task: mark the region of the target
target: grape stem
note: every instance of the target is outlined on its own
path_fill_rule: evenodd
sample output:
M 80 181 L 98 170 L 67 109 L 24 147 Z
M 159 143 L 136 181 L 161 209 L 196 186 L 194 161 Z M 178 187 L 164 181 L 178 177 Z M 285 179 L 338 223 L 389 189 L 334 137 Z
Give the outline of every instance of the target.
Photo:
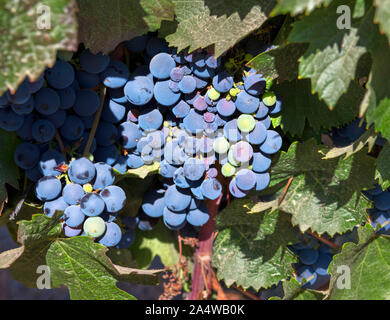
M 96 113 L 92 126 L 84 151 L 83 156 L 87 158 L 91 147 L 93 142 L 94 137 L 99 123 L 104 104 L 106 93 L 106 87 L 102 84 L 100 84 L 100 105 L 98 110 Z
M 64 145 L 60 135 L 58 131 L 58 129 L 56 129 L 55 132 L 55 137 L 56 139 L 61 152 L 65 160 L 66 160 L 66 154 Z
M 194 255 L 194 270 L 192 280 L 192 287 L 187 300 L 201 300 L 203 297 L 203 292 L 205 288 L 208 295 L 211 293 L 212 284 L 211 259 L 215 228 L 215 218 L 218 212 L 219 206 L 222 198 L 222 194 L 217 200 L 208 200 L 207 205 L 210 214 L 210 218 L 206 224 L 200 228 L 198 247 Z

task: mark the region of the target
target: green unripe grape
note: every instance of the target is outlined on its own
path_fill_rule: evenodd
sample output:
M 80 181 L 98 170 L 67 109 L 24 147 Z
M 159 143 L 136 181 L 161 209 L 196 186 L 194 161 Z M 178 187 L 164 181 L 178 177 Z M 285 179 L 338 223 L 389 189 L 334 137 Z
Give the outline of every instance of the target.
M 240 166 L 241 163 L 235 159 L 233 151 L 233 147 L 232 149 L 231 147 L 228 153 L 228 160 L 230 164 L 236 167 Z
M 94 155 L 91 153 L 90 152 L 87 156 L 87 159 L 91 161 L 92 162 L 94 162 Z
M 243 114 L 239 116 L 237 120 L 237 125 L 240 131 L 245 133 L 250 132 L 255 128 L 256 122 L 253 116 L 251 115 L 245 114 Z
M 169 127 L 170 125 L 168 121 L 164 121 L 163 124 L 164 127 Z
M 227 153 L 230 147 L 230 145 L 229 143 L 224 136 L 223 136 L 216 138 L 214 141 L 213 147 L 214 151 L 220 154 L 224 154 Z
M 87 235 L 95 238 L 99 237 L 103 235 L 106 229 L 106 225 L 104 221 L 101 217 L 88 217 L 84 223 L 83 228 L 84 232 L 88 234 Z
M 237 96 L 240 91 L 238 90 L 240 89 L 232 88 L 231 88 L 229 92 L 230 96 L 234 97 Z
M 272 92 L 267 92 L 263 94 L 262 100 L 264 104 L 268 107 L 269 107 L 273 106 L 276 102 L 276 95 Z
M 219 99 L 220 97 L 220 93 L 214 88 L 210 88 L 212 89 L 209 89 L 207 93 L 210 99 L 214 101 Z
M 230 177 L 234 175 L 236 171 L 236 168 L 229 163 L 225 163 L 222 167 L 221 171 L 223 176 L 228 177 Z
M 88 183 L 83 185 L 83 190 L 87 193 L 91 193 L 93 190 L 93 186 L 90 184 Z

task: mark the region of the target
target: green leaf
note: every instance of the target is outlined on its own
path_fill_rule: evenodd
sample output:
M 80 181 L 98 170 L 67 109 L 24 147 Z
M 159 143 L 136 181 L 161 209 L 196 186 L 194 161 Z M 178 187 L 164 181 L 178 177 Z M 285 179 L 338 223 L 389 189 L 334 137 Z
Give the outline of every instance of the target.
M 23 1 L 15 0 L 2 0 L 0 6 L 1 27 L 0 28 L 0 41 L 2 45 L 2 49 L 0 55 L 0 67 L 1 71 L 0 84 L 0 96 L 8 89 L 15 91 L 20 83 L 27 77 L 33 81 L 37 79 L 47 66 L 52 66 L 56 59 L 56 51 L 62 49 L 72 51 L 77 51 L 77 38 L 76 5 L 74 0 L 27 0 Z M 39 21 L 47 20 L 48 8 L 50 11 L 50 28 L 46 29 L 38 28 Z
M 151 165 L 145 165 L 139 168 L 135 169 L 129 169 L 126 173 L 119 176 L 119 180 L 123 179 L 124 178 L 132 177 L 144 179 L 150 175 L 157 174 L 160 168 L 160 163 L 156 162 Z
M 308 45 L 305 43 L 294 44 L 296 43 L 278 47 L 262 53 L 257 56 L 248 63 L 250 67 L 255 69 L 265 77 L 268 77 L 272 79 L 278 78 L 278 81 L 281 82 L 286 80 L 291 81 L 298 77 L 298 65 L 299 67 L 298 59 L 306 52 Z
M 294 26 L 289 36 L 289 41 L 294 42 L 306 42 L 310 43 L 308 50 L 300 60 L 299 75 L 304 78 L 310 78 L 313 92 L 318 92 L 320 98 L 324 100 L 332 110 L 339 99 L 347 90 L 352 79 L 354 79 L 359 59 L 366 51 L 360 40 L 361 36 L 359 28 L 364 26 L 367 20 L 371 18 L 370 12 L 367 12 L 365 16 L 356 20 L 350 30 L 346 29 L 341 29 L 337 27 L 337 21 L 340 16 L 337 12 L 338 5 L 346 5 L 353 8 L 354 1 L 335 0 L 326 8 L 321 8 L 316 10 L 311 14 L 294 23 Z
M 387 189 L 390 185 L 390 147 L 389 143 L 386 143 L 383 148 L 379 154 L 377 158 L 376 169 L 376 174 L 375 178 L 379 180 L 379 184 L 382 186 L 383 190 Z
M 20 141 L 16 135 L 17 134 L 7 132 L 1 129 L 0 134 L 0 144 L 2 149 L 0 155 L 0 203 L 7 199 L 7 192 L 4 184 L 8 184 L 17 189 L 19 189 L 19 185 L 18 181 L 19 175 L 19 170 L 15 163 L 14 158 L 14 152 L 16 148 L 20 143 Z
M 19 222 L 18 241 L 24 248 L 23 254 L 14 262 L 10 268 L 11 275 L 16 280 L 22 282 L 25 286 L 33 288 L 36 287 L 36 281 L 39 276 L 36 272 L 39 265 L 46 265 L 45 255 L 51 244 L 56 238 L 60 236 L 62 229 L 61 225 L 59 221 L 63 213 L 58 213 L 52 218 L 39 214 L 33 216 L 31 221 L 24 220 Z
M 364 133 L 360 138 L 351 144 L 345 147 L 335 147 L 329 150 L 326 154 L 324 158 L 324 159 L 328 159 L 340 157 L 340 156 L 345 155 L 345 159 L 354 154 L 358 152 L 362 149 L 367 145 L 368 145 L 368 151 L 370 152 L 374 146 L 377 138 L 377 136 L 375 133 L 374 127 L 372 127 Z
M 58 287 L 62 284 L 67 286 L 70 293 L 71 299 L 81 300 L 134 300 L 135 298 L 127 293 L 117 288 L 116 284 L 117 280 L 109 273 L 113 271 L 112 263 L 105 255 L 107 248 L 100 244 L 96 243 L 89 237 L 75 237 L 67 239 L 58 239 L 52 243 L 46 255 L 46 260 L 50 270 L 51 282 L 54 287 Z
M 236 0 L 222 0 L 218 1 L 204 0 L 193 0 L 185 1 L 173 0 L 176 6 L 175 13 L 178 24 L 174 33 L 167 34 L 173 28 L 169 25 L 162 33 L 171 46 L 177 47 L 179 51 L 188 47 L 190 51 L 215 45 L 215 55 L 219 56 L 232 47 L 240 40 L 253 31 L 259 28 L 267 19 L 271 10 L 276 2 L 267 0 L 248 0 L 244 1 Z
M 292 278 L 290 280 L 286 281 L 283 282 L 284 296 L 283 300 L 322 300 L 324 299 L 326 294 L 324 292 L 312 290 L 304 289 L 301 288 L 301 285 L 296 279 Z M 276 300 L 273 297 L 272 300 Z
M 376 235 L 374 230 L 368 223 L 365 226 L 358 229 L 359 239 L 358 244 L 350 242 L 344 245 L 341 252 L 333 257 L 333 260 L 329 266 L 329 273 L 331 276 L 329 295 L 328 299 L 335 300 L 388 300 L 390 296 L 390 272 L 388 272 L 390 268 L 390 239 L 387 237 Z M 348 288 L 348 281 L 350 285 Z
M 280 211 L 276 211 L 269 214 L 262 214 L 248 215 L 248 207 L 252 206 L 253 202 L 247 199 L 235 199 L 228 207 L 218 214 L 216 227 L 218 234 L 214 242 L 212 264 L 217 270 L 217 277 L 225 282 L 228 287 L 235 283 L 244 288 L 252 287 L 257 291 L 261 288 L 268 288 L 293 274 L 292 263 L 298 262 L 296 257 L 287 249 L 287 245 L 296 242 L 296 233 L 284 213 Z
M 326 6 L 333 0 L 278 0 L 278 3 L 271 13 L 271 17 L 280 14 L 284 14 L 291 13 L 292 15 L 296 15 L 304 12 L 307 14 L 314 10 L 314 9 L 323 5 Z
M 2 252 L 1 254 L 0 252 L 0 269 L 6 269 L 10 267 L 23 253 L 24 251 L 24 246 L 22 246 L 17 248 Z
M 390 1 L 388 0 L 374 0 L 374 4 L 376 7 L 375 19 L 375 23 L 379 23 L 379 24 L 381 31 L 387 35 L 388 39 L 390 39 Z
M 92 52 L 96 53 L 100 52 L 104 53 L 108 53 L 114 49 L 121 42 L 144 34 L 149 31 L 155 31 L 160 28 L 162 20 L 174 20 L 174 6 L 171 0 L 112 0 L 108 1 L 104 0 L 78 0 L 79 8 L 79 38 Z
M 279 208 L 292 215 L 292 225 L 298 225 L 302 232 L 310 229 L 318 234 L 327 233 L 332 236 L 337 233 L 344 233 L 365 221 L 367 209 L 370 205 L 361 195 L 361 190 L 373 186 L 375 167 L 375 159 L 367 155 L 366 148 L 346 159 L 339 158 L 324 160 L 319 152 L 324 153 L 325 149 L 317 145 L 313 139 L 302 143 L 293 143 L 287 152 L 282 153 L 277 163 L 271 169 L 271 187 L 285 182 L 293 175 L 293 180 Z
M 136 231 L 136 239 L 130 250 L 137 263 L 138 268 L 145 269 L 149 267 L 154 258 L 158 255 L 160 258 L 164 266 L 169 267 L 178 263 L 179 259 L 179 253 L 178 242 L 173 232 L 166 228 L 161 218 L 157 225 L 150 231 L 142 231 L 138 229 Z
M 143 199 L 144 195 L 150 188 L 154 182 L 155 177 L 151 175 L 146 177 L 145 179 L 137 178 L 131 176 L 127 178 L 123 179 L 115 184 L 120 187 L 125 191 L 126 195 L 126 202 L 125 206 L 122 211 L 122 214 L 126 216 L 136 216 L 142 204 Z
M 281 96 L 283 103 L 283 107 L 281 113 L 282 118 L 281 121 L 283 131 L 297 137 L 302 137 L 307 123 L 312 127 L 314 132 L 318 133 L 325 129 L 329 129 L 333 127 L 338 127 L 348 123 L 358 116 L 359 110 L 359 104 L 364 95 L 364 89 L 359 86 L 355 81 L 351 82 L 348 92 L 341 97 L 334 110 L 330 111 L 324 102 L 318 100 L 318 96 L 311 93 L 310 88 L 310 81 L 306 79 L 302 80 L 295 80 L 291 82 L 283 82 L 272 89 Z

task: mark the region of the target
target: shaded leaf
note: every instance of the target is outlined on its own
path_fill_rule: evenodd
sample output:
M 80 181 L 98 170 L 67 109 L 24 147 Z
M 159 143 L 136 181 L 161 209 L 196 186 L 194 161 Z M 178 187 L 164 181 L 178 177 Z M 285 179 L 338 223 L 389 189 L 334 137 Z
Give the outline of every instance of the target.
M 390 185 L 390 147 L 389 143 L 386 143 L 383 148 L 379 154 L 377 158 L 376 169 L 376 174 L 375 178 L 379 180 L 379 184 L 382 186 L 383 190 L 387 189 Z
M 291 82 L 283 82 L 273 88 L 281 97 L 283 103 L 283 107 L 281 113 L 282 128 L 284 132 L 287 132 L 294 136 L 301 137 L 304 133 L 306 123 L 308 123 L 315 133 L 334 127 L 338 127 L 348 123 L 357 117 L 359 112 L 359 105 L 364 95 L 364 89 L 359 86 L 355 81 L 351 82 L 350 87 L 347 93 L 343 95 L 333 110 L 329 110 L 324 102 L 318 100 L 318 96 L 311 93 L 310 86 L 310 82 L 307 78 L 303 80 L 295 80 Z
M 172 0 L 176 6 L 175 13 L 178 24 L 174 33 L 167 34 L 172 31 L 172 26 L 167 26 L 168 30 L 162 30 L 162 32 L 171 46 L 177 47 L 179 51 L 188 47 L 190 51 L 215 45 L 215 55 L 219 56 L 236 44 L 240 40 L 253 31 L 257 29 L 266 21 L 269 14 L 275 3 L 274 1 L 264 0 L 249 0 L 245 1 L 233 0 L 222 0 L 218 1 L 210 0 L 190 0 L 186 1 Z
M 256 290 L 267 288 L 292 275 L 293 271 L 292 264 L 297 261 L 296 257 L 287 249 L 287 245 L 294 243 L 296 239 L 296 234 L 286 216 L 283 212 L 277 211 L 270 214 L 263 214 L 247 215 L 248 207 L 254 203 L 247 199 L 236 199 L 217 216 L 217 226 L 218 234 L 214 242 L 212 264 L 217 270 L 217 277 L 225 282 L 228 287 L 234 283 L 243 288 L 251 287 Z
M 158 254 L 164 266 L 169 267 L 178 263 L 179 259 L 179 253 L 178 242 L 173 232 L 168 229 L 163 223 L 162 219 L 160 219 L 157 225 L 150 231 L 142 231 L 138 229 L 136 231 L 136 239 L 130 250 L 137 263 L 138 268 L 145 269 L 149 267 L 153 260 Z M 189 247 L 183 247 L 187 250 Z
M 324 299 L 326 295 L 324 292 L 312 290 L 304 289 L 302 289 L 301 285 L 296 279 L 292 278 L 290 280 L 286 281 L 283 282 L 284 296 L 283 300 L 322 300 Z M 274 297 L 270 299 L 273 300 L 280 300 L 278 299 L 274 299 L 277 297 Z
M 14 158 L 14 152 L 16 148 L 20 143 L 20 141 L 16 134 L 0 130 L 0 144 L 2 149 L 0 155 L 0 203 L 7 199 L 7 192 L 4 184 L 8 184 L 17 189 L 19 189 L 19 185 L 18 181 L 19 175 L 19 170 L 15 163 Z
M 292 81 L 298 77 L 298 65 L 299 67 L 298 59 L 306 52 L 308 45 L 305 43 L 289 44 L 275 48 L 260 54 L 254 58 L 248 63 L 250 67 L 255 69 L 264 76 L 273 79 L 278 78 L 279 83 L 286 80 Z
M 292 223 L 299 226 L 302 232 L 310 229 L 318 234 L 327 233 L 332 236 L 336 233 L 344 233 L 365 221 L 367 209 L 370 205 L 361 195 L 361 189 L 372 187 L 374 179 L 375 159 L 367 155 L 365 148 L 347 159 L 340 158 L 324 160 L 318 150 L 324 153 L 324 149 L 317 145 L 313 139 L 302 143 L 293 143 L 287 153 L 283 151 L 277 163 L 271 169 L 271 187 L 287 181 L 290 176 L 294 177 L 290 186 L 279 208 L 292 215 Z
M 80 8 L 79 17 L 79 38 L 92 52 L 96 53 L 101 52 L 106 54 L 115 49 L 116 46 L 123 41 L 142 35 L 149 31 L 155 31 L 160 27 L 162 20 L 173 20 L 174 16 L 174 6 L 171 0 L 112 0 L 108 1 L 104 0 L 77 0 Z

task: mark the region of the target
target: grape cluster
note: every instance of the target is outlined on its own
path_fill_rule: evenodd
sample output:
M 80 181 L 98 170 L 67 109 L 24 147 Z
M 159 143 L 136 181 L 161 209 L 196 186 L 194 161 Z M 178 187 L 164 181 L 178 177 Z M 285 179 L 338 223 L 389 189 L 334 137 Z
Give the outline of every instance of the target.
M 269 90 L 269 83 L 253 69 L 245 71 L 242 78 L 237 81 L 222 69 L 222 61 L 202 49 L 191 53 L 170 49 L 165 41 L 149 34 L 124 42 L 132 57 L 128 64 L 101 54 L 94 54 L 88 50 L 80 50 L 74 60 L 58 59 L 52 68 L 47 68 L 37 81 L 31 83 L 27 78 L 13 95 L 9 91 L 0 98 L 0 127 L 8 131 L 15 131 L 23 141 L 16 149 L 14 157 L 16 164 L 25 171 L 28 178 L 37 183 L 36 196 L 45 203 L 44 210 L 49 217 L 57 210 L 65 210 L 64 233 L 69 236 L 85 233 L 99 238 L 117 228 L 113 221 L 119 209 L 111 210 L 104 196 L 107 190 L 119 190 L 114 184 L 115 175 L 158 162 L 160 166 L 161 184 L 146 193 L 141 209 L 133 225 L 143 230 L 150 230 L 155 224 L 155 219 L 162 217 L 167 228 L 179 230 L 187 223 L 197 227 L 207 223 L 210 214 L 202 200 L 208 199 L 215 200 L 221 196 L 223 187 L 221 183 L 223 176 L 230 179 L 228 189 L 235 198 L 244 197 L 251 190 L 263 190 L 269 185 L 271 158 L 282 147 L 282 137 L 275 131 L 270 129 L 272 116 L 281 112 L 281 102 L 278 96 Z M 100 115 L 99 111 L 102 84 L 107 90 Z M 100 120 L 91 144 L 87 143 L 96 120 Z M 72 173 L 75 163 L 82 163 L 79 176 Z M 66 199 L 64 195 L 72 190 L 79 199 Z M 125 201 L 125 195 L 115 195 L 115 201 Z M 135 54 L 144 61 L 130 61 Z M 84 155 L 88 144 L 89 154 Z M 95 235 L 90 229 L 99 230 Z
M 330 277 L 327 271 L 330 263 L 333 257 L 332 249 L 328 246 L 320 242 L 316 239 L 310 236 L 302 235 L 300 242 L 289 247 L 299 258 L 299 263 L 295 264 L 294 267 L 296 275 L 296 278 L 299 282 L 306 281 L 301 288 L 308 289 L 319 289 L 329 281 Z

